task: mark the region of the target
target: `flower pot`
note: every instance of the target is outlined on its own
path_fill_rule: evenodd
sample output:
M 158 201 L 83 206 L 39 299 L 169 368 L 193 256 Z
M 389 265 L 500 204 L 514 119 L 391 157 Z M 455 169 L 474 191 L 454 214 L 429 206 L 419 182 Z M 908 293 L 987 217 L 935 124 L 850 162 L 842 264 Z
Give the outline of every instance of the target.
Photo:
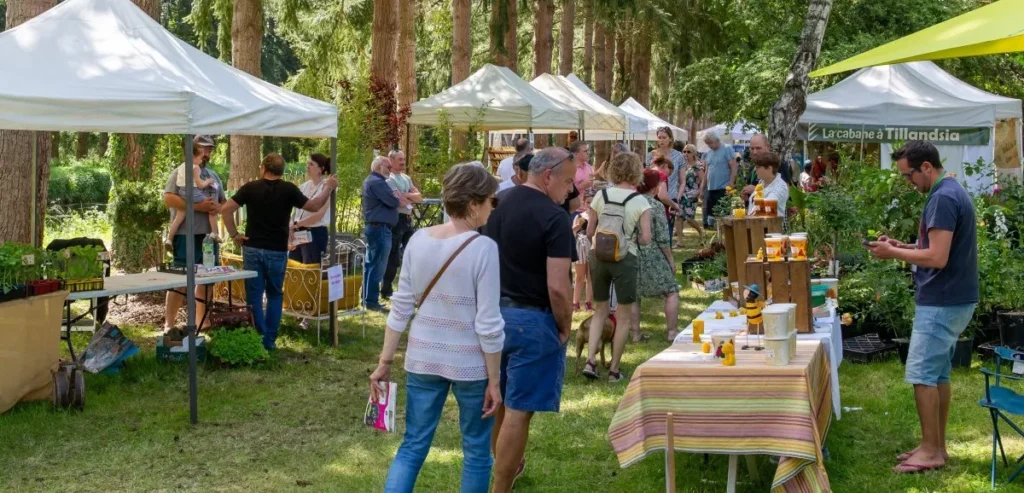
M 970 366 L 973 353 L 973 337 L 960 337 L 956 343 L 952 360 L 952 368 L 969 368 Z
M 28 290 L 25 285 L 15 285 L 11 290 L 6 293 L 0 292 L 0 302 L 4 302 L 16 300 L 26 298 L 28 295 Z
M 1024 346 L 1024 312 L 998 312 L 997 317 L 999 328 L 999 335 L 1000 345 L 1016 349 Z
M 910 338 L 895 338 L 891 340 L 897 344 L 897 350 L 901 364 L 905 365 L 908 357 Z

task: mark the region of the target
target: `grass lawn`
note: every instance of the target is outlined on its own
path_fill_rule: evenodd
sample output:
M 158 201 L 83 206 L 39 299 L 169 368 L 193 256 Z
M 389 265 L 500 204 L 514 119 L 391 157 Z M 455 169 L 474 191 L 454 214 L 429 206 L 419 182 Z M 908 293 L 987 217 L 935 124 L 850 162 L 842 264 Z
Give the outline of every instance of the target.
M 186 366 L 158 364 L 154 356 L 152 327 L 126 327 L 126 332 L 144 348 L 119 376 L 88 375 L 85 412 L 54 412 L 47 403 L 20 405 L 0 418 L 0 491 L 334 491 L 347 492 L 380 491 L 402 435 L 381 435 L 360 423 L 368 392 L 367 377 L 374 367 L 382 342 L 383 316 L 367 315 L 367 337 L 363 339 L 358 318 L 341 323 L 341 345 L 334 349 L 315 345 L 316 336 L 287 326 L 275 360 L 261 368 L 228 370 L 205 366 L 199 372 L 200 425 L 188 425 Z M 893 361 L 868 365 L 844 364 L 840 369 L 842 404 L 864 409 L 845 413 L 841 421 L 834 421 L 827 442 L 830 457 L 826 465 L 835 492 L 944 491 L 987 491 L 991 426 L 987 415 L 976 404 L 984 383 L 976 368 L 953 373 L 955 391 L 950 430 L 952 460 L 945 470 L 914 476 L 896 476 L 889 470 L 897 453 L 915 446 L 916 416 L 910 387 L 902 383 L 902 365 Z M 590 383 L 573 373 L 566 376 L 561 413 L 538 415 L 534 420 L 527 452 L 528 468 L 515 491 L 654 492 L 663 490 L 663 454 L 654 454 L 628 469 L 620 469 L 606 436 L 611 417 L 627 384 Z M 451 397 L 418 482 L 418 491 L 458 492 L 461 463 L 461 445 L 454 402 Z M 702 456 L 679 453 L 676 458 L 678 491 L 723 491 L 728 459 L 714 455 L 706 466 Z M 623 368 L 628 372 L 666 347 L 664 321 L 652 301 L 645 304 L 642 328 L 653 336 L 647 343 L 627 345 Z M 705 294 L 689 289 L 682 291 L 680 320 L 687 322 L 711 301 Z M 767 491 L 770 465 L 761 460 L 761 483 L 749 480 L 741 466 L 739 491 Z M 399 422 L 405 413 L 401 350 L 393 377 L 400 383 Z M 1007 439 L 1007 453 L 1014 458 L 1024 452 L 1024 440 Z M 1024 491 L 1024 481 L 1000 489 L 1004 491 Z M 1009 474 L 1001 468 L 999 478 L 1004 481 Z

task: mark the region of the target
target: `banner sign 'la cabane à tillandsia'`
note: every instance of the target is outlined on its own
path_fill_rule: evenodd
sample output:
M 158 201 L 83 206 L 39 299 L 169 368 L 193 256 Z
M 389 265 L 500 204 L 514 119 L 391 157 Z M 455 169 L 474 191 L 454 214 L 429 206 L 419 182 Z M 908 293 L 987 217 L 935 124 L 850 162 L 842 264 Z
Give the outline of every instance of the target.
M 937 145 L 961 145 L 984 146 L 989 144 L 991 137 L 991 129 L 986 127 L 949 127 L 881 125 L 834 124 L 812 123 L 802 123 L 798 126 L 797 139 L 810 141 L 841 142 L 886 143 L 910 140 L 925 140 Z

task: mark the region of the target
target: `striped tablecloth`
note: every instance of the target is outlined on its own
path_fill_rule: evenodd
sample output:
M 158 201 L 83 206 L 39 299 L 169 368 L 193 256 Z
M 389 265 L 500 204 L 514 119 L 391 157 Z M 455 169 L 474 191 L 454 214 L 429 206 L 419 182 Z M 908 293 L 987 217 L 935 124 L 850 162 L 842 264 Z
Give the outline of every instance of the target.
M 673 345 L 637 368 L 612 420 L 609 436 L 621 466 L 626 467 L 644 458 L 648 453 L 665 449 L 665 415 L 671 411 L 674 416 L 674 447 L 676 451 L 738 455 L 764 454 L 782 457 L 773 480 L 773 492 L 830 491 L 821 450 L 831 421 L 832 407 L 829 357 L 820 341 L 799 341 L 796 357 L 786 366 L 768 366 L 763 352 L 737 349 L 737 364 L 732 367 L 723 366 L 719 360 L 700 361 L 692 354 L 700 349 L 696 344 L 680 343 Z

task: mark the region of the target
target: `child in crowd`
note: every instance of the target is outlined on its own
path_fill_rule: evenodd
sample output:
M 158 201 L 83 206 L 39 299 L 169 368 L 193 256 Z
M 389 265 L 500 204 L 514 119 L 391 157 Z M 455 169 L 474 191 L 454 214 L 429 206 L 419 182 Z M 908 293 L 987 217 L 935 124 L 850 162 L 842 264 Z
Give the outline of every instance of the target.
M 217 200 L 216 180 L 212 179 L 201 179 L 201 167 L 193 164 L 190 170 L 193 174 L 193 202 L 197 204 L 208 199 Z M 174 219 L 169 228 L 168 235 L 164 243 L 170 248 L 172 240 L 185 220 L 185 214 L 175 214 Z M 184 199 L 186 191 L 185 175 L 186 169 L 184 165 L 178 169 L 176 180 L 176 193 Z M 218 214 L 210 211 L 209 216 L 211 239 L 216 242 L 220 242 L 218 235 Z

